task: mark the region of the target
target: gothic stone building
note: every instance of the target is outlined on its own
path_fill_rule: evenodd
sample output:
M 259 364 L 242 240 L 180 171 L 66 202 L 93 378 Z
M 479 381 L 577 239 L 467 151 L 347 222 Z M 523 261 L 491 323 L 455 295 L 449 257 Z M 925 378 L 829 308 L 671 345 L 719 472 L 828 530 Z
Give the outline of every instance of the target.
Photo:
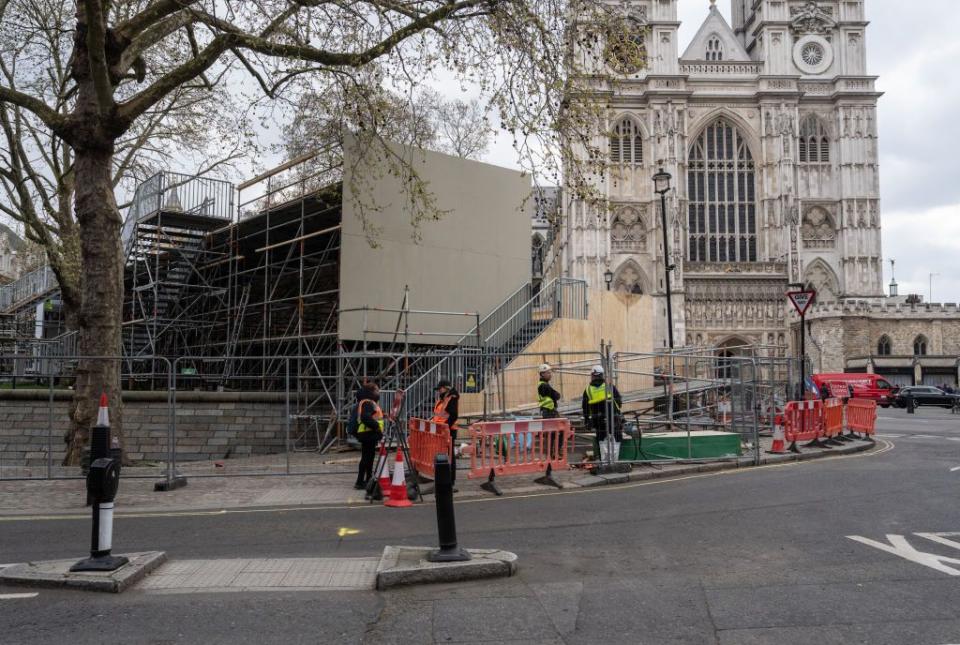
M 790 283 L 808 283 L 818 290 L 820 302 L 883 298 L 881 244 L 875 78 L 866 73 L 864 0 L 732 0 L 732 26 L 711 2 L 706 19 L 686 51 L 678 54 L 677 0 L 622 0 L 618 5 L 630 36 L 611 43 L 588 22 L 578 24 L 574 57 L 592 94 L 609 106 L 609 123 L 596 144 L 609 156 L 611 168 L 595 185 L 609 200 L 604 208 L 565 198 L 556 271 L 603 288 L 606 271 L 614 272 L 613 289 L 655 296 L 656 346 L 666 346 L 664 270 L 658 196 L 650 178 L 662 167 L 674 177 L 667 204 L 676 345 L 791 344 L 791 317 L 784 295 Z

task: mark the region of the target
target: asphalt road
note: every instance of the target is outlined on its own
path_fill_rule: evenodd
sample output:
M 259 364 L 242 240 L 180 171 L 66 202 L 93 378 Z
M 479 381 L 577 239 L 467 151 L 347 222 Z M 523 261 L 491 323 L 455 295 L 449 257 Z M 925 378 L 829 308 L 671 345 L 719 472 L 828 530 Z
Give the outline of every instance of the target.
M 926 407 L 913 416 L 902 410 L 881 411 L 879 449 L 857 456 L 532 497 L 465 501 L 456 506 L 460 541 L 464 546 L 504 548 L 520 555 L 520 575 L 506 580 L 426 587 L 385 593 L 363 592 L 152 594 L 135 591 L 116 596 L 42 590 L 35 598 L 3 598 L 24 589 L 0 588 L 0 643 L 100 643 L 109 638 L 122 643 L 436 643 L 459 642 L 574 643 L 717 643 L 733 645 L 812 643 L 937 644 L 960 643 L 960 417 Z M 122 550 L 166 550 L 172 559 L 200 558 L 377 555 L 385 544 L 433 544 L 436 538 L 433 508 L 424 506 L 404 511 L 374 507 L 123 518 L 117 524 L 115 541 Z M 90 524 L 76 520 L 0 521 L 0 563 L 64 556 L 83 551 Z M 359 532 L 339 538 L 342 526 Z

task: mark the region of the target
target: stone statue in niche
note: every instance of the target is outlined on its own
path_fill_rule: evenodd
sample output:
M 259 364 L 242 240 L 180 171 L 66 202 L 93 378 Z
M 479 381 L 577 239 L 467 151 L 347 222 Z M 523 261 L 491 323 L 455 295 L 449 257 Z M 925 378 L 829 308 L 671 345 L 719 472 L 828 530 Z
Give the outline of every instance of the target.
M 857 225 L 859 228 L 863 228 L 867 226 L 866 203 L 860 202 L 857 206 Z
M 878 206 L 874 201 L 870 205 L 870 225 L 875 228 L 879 226 L 879 219 Z
M 774 134 L 773 128 L 774 128 L 772 112 L 766 110 L 764 119 L 765 123 L 765 135 L 771 138 Z

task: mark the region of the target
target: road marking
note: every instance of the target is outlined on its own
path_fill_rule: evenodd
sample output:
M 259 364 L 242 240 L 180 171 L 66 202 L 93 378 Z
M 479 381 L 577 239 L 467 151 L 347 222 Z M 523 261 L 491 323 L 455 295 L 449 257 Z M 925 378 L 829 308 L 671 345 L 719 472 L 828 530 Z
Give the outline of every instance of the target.
M 338 537 L 342 538 L 346 536 L 359 534 L 361 532 L 357 529 L 354 529 L 346 527 L 340 527 L 337 532 Z
M 38 592 L 33 592 L 31 593 L 22 593 L 0 594 L 0 600 L 4 600 L 23 599 L 32 598 L 38 596 Z
M 900 434 L 886 434 L 888 433 L 880 434 L 878 432 L 877 436 L 879 437 L 892 438 L 898 438 L 903 437 L 906 435 Z
M 883 444 L 883 448 L 850 454 L 841 454 L 822 457 L 815 460 L 797 461 L 723 470 L 707 473 L 641 481 L 628 484 L 578 488 L 552 492 L 532 493 L 499 497 L 483 497 L 455 500 L 455 504 L 490 503 L 505 500 L 526 499 L 562 495 L 611 493 L 624 490 L 650 486 L 658 486 L 676 482 L 723 476 L 745 475 L 770 469 L 802 467 L 812 467 L 842 460 L 878 457 L 894 449 L 895 443 L 881 438 L 877 443 Z M 358 511 L 385 508 L 380 504 L 354 504 L 348 505 L 304 506 L 265 508 L 237 508 L 214 510 L 117 513 L 115 519 L 134 519 L 168 517 L 214 516 L 232 514 L 255 514 L 308 512 L 338 510 Z M 61 515 L 22 515 L 0 516 L 0 522 L 89 520 L 89 514 L 75 515 L 65 514 Z
M 960 559 L 919 551 L 909 544 L 903 535 L 887 534 L 886 538 L 889 544 L 879 542 L 860 536 L 850 535 L 845 537 L 921 565 L 952 576 L 960 576 L 960 570 L 946 564 L 960 565 Z M 919 533 L 915 535 L 960 549 L 960 544 L 940 537 L 942 535 L 958 535 L 954 533 L 934 534 Z
M 959 470 L 960 470 L 960 466 L 958 466 L 950 469 L 950 472 L 955 472 Z

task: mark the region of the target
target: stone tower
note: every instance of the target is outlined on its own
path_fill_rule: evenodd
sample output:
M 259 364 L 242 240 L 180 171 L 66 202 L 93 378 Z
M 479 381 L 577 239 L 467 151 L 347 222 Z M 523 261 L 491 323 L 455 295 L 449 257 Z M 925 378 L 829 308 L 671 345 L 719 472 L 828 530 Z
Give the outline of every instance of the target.
M 790 282 L 812 284 L 823 302 L 882 297 L 879 188 L 875 77 L 866 76 L 863 1 L 732 0 L 732 26 L 712 3 L 705 3 L 706 18 L 684 54 L 677 54 L 677 0 L 627 0 L 620 5 L 629 39 L 645 53 L 642 64 L 621 58 L 622 48 L 599 45 L 604 55 L 581 58 L 592 61 L 590 86 L 608 105 L 607 133 L 596 144 L 609 155 L 610 169 L 596 184 L 608 201 L 604 208 L 565 199 L 559 272 L 604 287 L 604 271 L 612 271 L 614 289 L 654 295 L 656 346 L 666 345 L 664 270 L 659 198 L 653 191 L 652 175 L 661 167 L 674 176 L 667 206 L 676 344 L 732 346 L 744 343 L 787 344 L 790 319 L 784 295 Z

